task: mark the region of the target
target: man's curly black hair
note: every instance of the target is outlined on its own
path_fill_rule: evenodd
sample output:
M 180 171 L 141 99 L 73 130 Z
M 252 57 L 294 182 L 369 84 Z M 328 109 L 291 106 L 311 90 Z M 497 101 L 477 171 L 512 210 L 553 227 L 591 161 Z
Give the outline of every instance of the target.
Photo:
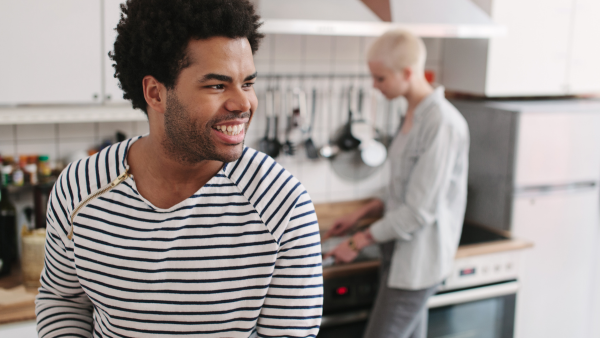
M 232 38 L 247 38 L 254 54 L 258 48 L 260 41 L 264 36 L 258 32 L 260 18 L 255 12 L 253 5 L 247 0 L 127 0 L 121 7 L 122 15 L 116 29 L 118 34 L 114 46 L 114 52 L 108 54 L 114 62 L 115 74 L 124 92 L 123 98 L 131 100 L 134 108 L 139 108 L 147 114 L 147 107 L 143 91 L 142 81 L 145 76 L 152 75 L 169 89 L 174 88 L 178 76 L 182 69 L 190 65 L 186 55 L 186 49 L 190 39 L 205 39 L 217 36 Z

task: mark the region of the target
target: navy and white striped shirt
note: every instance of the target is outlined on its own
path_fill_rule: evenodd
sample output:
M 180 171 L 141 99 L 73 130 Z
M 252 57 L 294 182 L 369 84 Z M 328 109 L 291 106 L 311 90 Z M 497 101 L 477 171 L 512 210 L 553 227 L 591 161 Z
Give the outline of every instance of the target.
M 80 203 L 105 187 L 127 170 L 126 153 L 135 138 L 114 145 L 89 158 L 72 163 L 63 171 L 51 194 L 48 206 L 45 267 L 41 277 L 42 286 L 36 300 L 37 327 L 40 337 L 163 337 L 183 335 L 193 337 L 315 337 L 320 326 L 322 307 L 322 274 L 320 240 L 316 215 L 310 198 L 301 183 L 269 156 L 246 147 L 240 159 L 228 164 L 193 196 L 168 209 L 157 208 L 139 194 L 131 176 L 109 191 L 94 198 L 77 213 L 73 221 L 73 240 L 67 239 L 71 228 L 70 216 Z

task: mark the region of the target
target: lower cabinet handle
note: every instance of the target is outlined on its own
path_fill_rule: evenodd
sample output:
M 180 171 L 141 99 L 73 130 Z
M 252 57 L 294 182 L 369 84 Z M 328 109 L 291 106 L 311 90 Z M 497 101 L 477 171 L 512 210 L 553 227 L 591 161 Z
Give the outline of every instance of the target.
M 322 317 L 321 328 L 335 326 L 362 321 L 368 319 L 371 310 L 361 310 L 358 311 L 347 313 L 331 315 L 326 315 Z

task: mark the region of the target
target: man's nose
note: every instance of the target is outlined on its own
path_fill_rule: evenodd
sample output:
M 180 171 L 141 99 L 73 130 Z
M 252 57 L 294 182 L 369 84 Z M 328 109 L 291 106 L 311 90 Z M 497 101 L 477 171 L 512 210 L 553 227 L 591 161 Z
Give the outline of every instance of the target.
M 234 112 L 247 112 L 251 109 L 251 104 L 247 93 L 240 89 L 235 90 L 227 100 L 225 104 L 225 108 L 229 111 Z

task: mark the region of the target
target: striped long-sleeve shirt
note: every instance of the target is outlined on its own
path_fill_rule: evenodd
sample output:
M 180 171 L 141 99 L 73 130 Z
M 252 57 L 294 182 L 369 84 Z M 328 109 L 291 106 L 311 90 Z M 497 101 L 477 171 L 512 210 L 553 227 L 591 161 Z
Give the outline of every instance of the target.
M 250 148 L 245 148 L 240 159 L 227 164 L 193 196 L 168 209 L 157 208 L 138 193 L 134 179 L 130 177 L 112 189 L 96 196 L 127 169 L 126 152 L 137 138 L 116 144 L 91 157 L 70 164 L 60 176 L 50 196 L 47 215 L 47 234 L 44 269 L 36 302 L 37 326 L 39 337 L 163 337 L 183 335 L 193 337 L 315 337 L 319 328 L 322 309 L 322 277 L 321 254 L 317 220 L 311 200 L 300 182 L 271 158 Z

